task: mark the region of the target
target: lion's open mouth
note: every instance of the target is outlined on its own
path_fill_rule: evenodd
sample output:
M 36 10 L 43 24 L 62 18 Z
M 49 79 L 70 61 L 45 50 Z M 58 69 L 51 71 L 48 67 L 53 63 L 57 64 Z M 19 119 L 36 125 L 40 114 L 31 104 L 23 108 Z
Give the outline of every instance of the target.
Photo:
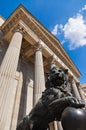
M 64 83 L 64 79 L 62 75 L 60 74 L 54 74 L 56 75 L 52 75 L 51 82 L 56 86 L 62 85 Z

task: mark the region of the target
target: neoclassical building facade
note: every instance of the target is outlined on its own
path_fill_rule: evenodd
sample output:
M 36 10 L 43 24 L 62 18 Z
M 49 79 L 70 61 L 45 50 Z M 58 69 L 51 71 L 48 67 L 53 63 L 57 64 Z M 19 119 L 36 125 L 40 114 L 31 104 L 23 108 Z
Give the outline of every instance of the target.
M 81 74 L 60 43 L 60 41 L 53 36 L 34 16 L 21 5 L 9 16 L 8 20 L 4 20 L 1 16 L 0 19 L 0 130 L 16 130 L 16 126 L 19 121 L 27 114 L 28 114 L 34 105 L 40 97 L 42 92 L 45 88 L 45 73 L 49 71 L 51 62 L 54 62 L 56 66 L 61 67 L 67 68 L 69 71 L 68 75 L 72 77 L 73 87 L 74 93 L 76 97 L 80 99 L 85 98 L 82 93 L 81 86 L 78 79 L 81 75 Z M 52 122 L 50 125 L 50 130 L 62 130 L 62 128 L 60 122 Z

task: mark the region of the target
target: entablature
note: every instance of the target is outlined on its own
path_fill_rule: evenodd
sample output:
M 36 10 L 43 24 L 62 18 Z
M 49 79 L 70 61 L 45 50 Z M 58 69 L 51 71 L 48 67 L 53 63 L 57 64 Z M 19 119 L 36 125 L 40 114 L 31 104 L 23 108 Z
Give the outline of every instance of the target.
M 59 58 L 59 62 L 60 61 L 62 65 L 66 65 L 76 77 L 80 77 L 81 74 L 80 73 L 77 69 L 75 65 L 74 65 L 72 61 L 69 57 L 65 51 L 62 47 L 59 41 L 42 26 L 23 6 L 20 6 L 20 7 L 16 9 L 16 10 L 6 21 L 2 26 L 1 29 L 4 35 L 4 39 L 8 41 L 9 42 L 12 36 L 14 31 L 19 27 L 17 26 L 21 26 L 24 30 L 24 39 L 29 42 L 26 42 L 30 44 L 33 46 L 41 39 L 45 44 L 48 48 L 48 51 L 47 48 L 45 49 L 43 49 L 43 53 L 46 58 L 49 58 L 50 54 L 51 55 L 49 51 L 48 52 L 49 48 L 54 54 L 55 55 Z M 28 53 L 27 52 L 24 52 L 27 56 L 27 53 L 29 56 L 33 54 L 31 49 L 28 49 Z M 25 51 L 23 48 L 22 51 L 23 52 L 23 49 Z

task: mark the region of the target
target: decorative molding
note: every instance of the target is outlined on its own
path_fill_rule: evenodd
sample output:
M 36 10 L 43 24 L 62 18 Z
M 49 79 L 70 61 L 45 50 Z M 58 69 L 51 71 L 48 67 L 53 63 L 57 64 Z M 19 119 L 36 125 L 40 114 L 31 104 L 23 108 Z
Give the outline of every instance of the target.
M 27 27 L 28 25 L 29 27 L 40 39 L 44 41 L 44 44 L 45 42 L 47 46 L 52 49 L 55 54 L 63 61 L 64 61 L 64 62 L 70 70 L 74 73 L 76 77 L 79 77 L 80 76 L 80 72 L 79 72 L 74 64 L 64 50 L 61 46 L 58 40 L 55 39 L 54 36 L 53 36 L 47 32 L 45 28 L 39 23 L 38 22 L 34 17 L 30 14 L 22 7 L 18 9 L 17 12 L 15 10 L 14 15 L 12 13 L 12 17 L 11 15 L 7 22 L 4 23 L 7 23 L 3 25 L 2 28 L 2 29 L 4 33 L 4 35 L 13 28 L 18 25 L 19 21 L 21 20 L 26 23 Z
M 15 27 L 15 25 L 17 25 L 22 16 L 23 19 L 24 14 L 22 10 L 20 9 L 16 12 L 14 12 L 14 16 L 12 13 L 12 17 L 11 15 L 2 26 L 1 28 L 4 34 L 4 35 L 9 31 L 10 31 L 11 28 Z
M 36 51 L 42 51 L 43 47 L 40 40 L 33 46 L 33 49 Z
M 16 25 L 11 29 L 12 33 L 19 32 L 24 35 L 26 32 L 24 28 L 19 24 L 17 25 Z

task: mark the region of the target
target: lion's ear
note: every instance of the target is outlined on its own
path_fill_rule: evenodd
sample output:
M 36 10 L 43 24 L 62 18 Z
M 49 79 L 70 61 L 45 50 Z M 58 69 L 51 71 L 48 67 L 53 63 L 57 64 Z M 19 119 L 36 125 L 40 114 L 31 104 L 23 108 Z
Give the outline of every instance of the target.
M 66 74 L 68 74 L 68 69 L 65 69 L 64 72 Z

